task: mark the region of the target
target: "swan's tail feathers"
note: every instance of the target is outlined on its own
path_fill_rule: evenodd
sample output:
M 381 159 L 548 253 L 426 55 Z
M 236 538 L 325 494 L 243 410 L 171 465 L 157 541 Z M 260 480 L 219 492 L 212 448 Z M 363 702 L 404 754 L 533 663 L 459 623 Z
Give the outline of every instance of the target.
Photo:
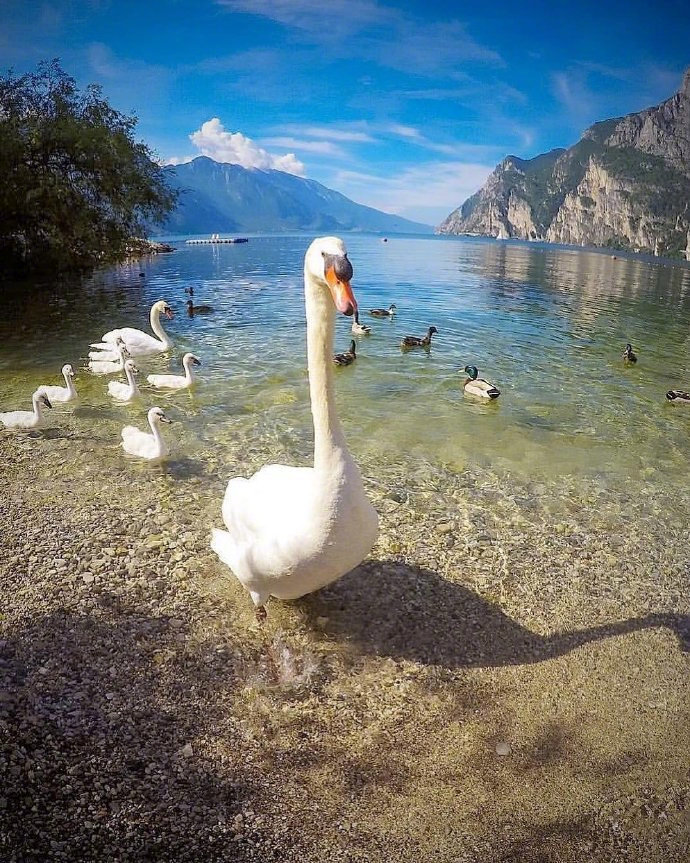
M 229 532 L 214 528 L 213 527 L 211 539 L 211 548 L 217 555 L 221 561 L 234 571 L 236 560 L 236 549 L 235 544 Z

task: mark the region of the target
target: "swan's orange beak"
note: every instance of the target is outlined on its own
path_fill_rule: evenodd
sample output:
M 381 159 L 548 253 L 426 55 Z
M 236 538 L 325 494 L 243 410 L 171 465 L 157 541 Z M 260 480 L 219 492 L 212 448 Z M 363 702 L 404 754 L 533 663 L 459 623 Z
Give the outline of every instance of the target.
M 349 281 L 343 281 L 339 280 L 335 272 L 335 267 L 332 266 L 325 270 L 325 277 L 328 284 L 336 307 L 339 311 L 347 316 L 352 316 L 357 309 L 357 304 Z

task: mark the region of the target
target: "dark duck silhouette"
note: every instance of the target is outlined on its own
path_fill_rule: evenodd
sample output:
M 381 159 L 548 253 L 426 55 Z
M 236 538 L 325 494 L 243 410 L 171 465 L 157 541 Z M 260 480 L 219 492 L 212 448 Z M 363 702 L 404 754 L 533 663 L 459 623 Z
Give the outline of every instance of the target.
M 351 340 L 350 347 L 348 351 L 334 355 L 333 360 L 334 363 L 339 366 L 346 366 L 354 362 L 356 358 L 356 344 L 354 340 Z
M 189 316 L 192 317 L 197 314 L 202 314 L 211 313 L 213 310 L 211 306 L 205 305 L 195 305 L 191 299 L 187 303 L 187 311 Z
M 378 308 L 370 309 L 369 314 L 376 317 L 393 317 L 395 314 L 397 308 L 395 304 L 391 304 L 388 309 Z
M 632 346 L 629 342 L 625 347 L 625 349 L 622 355 L 625 362 L 630 363 L 637 363 L 637 356 L 633 351 Z
M 433 334 L 439 332 L 435 326 L 430 326 L 425 337 L 405 336 L 401 341 L 400 346 L 404 349 L 410 349 L 418 347 L 426 348 L 430 347 Z

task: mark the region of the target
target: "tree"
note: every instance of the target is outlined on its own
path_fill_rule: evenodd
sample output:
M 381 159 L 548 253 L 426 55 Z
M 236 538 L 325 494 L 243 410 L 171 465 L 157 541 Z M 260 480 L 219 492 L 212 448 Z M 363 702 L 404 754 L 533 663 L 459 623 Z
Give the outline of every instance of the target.
M 160 222 L 174 205 L 177 194 L 166 185 L 163 168 L 153 160 L 150 148 L 132 138 L 137 118 L 119 113 L 106 102 L 99 86 L 91 85 L 80 93 L 74 80 L 63 71 L 58 60 L 40 64 L 36 72 L 17 77 L 10 71 L 0 79 L 0 266 L 22 270 L 48 269 L 52 270 L 85 269 L 124 257 L 130 239 L 145 234 L 144 224 Z

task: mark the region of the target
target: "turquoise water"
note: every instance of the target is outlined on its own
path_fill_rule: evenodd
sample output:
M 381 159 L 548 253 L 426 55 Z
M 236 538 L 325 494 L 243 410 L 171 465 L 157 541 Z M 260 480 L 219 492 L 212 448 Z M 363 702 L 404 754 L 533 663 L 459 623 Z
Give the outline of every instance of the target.
M 371 336 L 357 336 L 358 358 L 354 365 L 335 371 L 338 404 L 350 447 L 366 470 L 367 466 L 427 463 L 459 471 L 469 464 L 518 477 L 556 482 L 564 476 L 619 484 L 628 480 L 686 486 L 690 409 L 666 403 L 668 388 L 690 388 L 690 270 L 685 266 L 594 252 L 465 238 L 381 238 L 357 235 L 345 237 L 354 269 L 353 287 Z M 186 246 L 180 241 L 176 252 L 99 273 L 85 281 L 44 285 L 28 298 L 19 286 L 6 290 L 6 307 L 0 329 L 0 411 L 30 407 L 30 393 L 41 383 L 59 384 L 62 363 L 83 366 L 89 343 L 114 326 L 132 325 L 148 330 L 148 309 L 160 297 L 176 310 L 175 320 L 164 323 L 176 345 L 169 355 L 137 359 L 145 400 L 132 407 L 113 404 L 105 392 L 108 379 L 78 371 L 79 409 L 60 407 L 50 413 L 51 426 L 68 425 L 95 439 L 107 459 L 126 459 L 117 449 L 121 425 L 144 422 L 146 408 L 160 403 L 176 422 L 171 431 L 175 458 L 200 461 L 223 473 L 237 460 L 253 464 L 276 458 L 307 462 L 312 448 L 306 372 L 302 261 L 311 236 L 253 237 L 244 245 Z M 197 391 L 166 395 L 145 386 L 147 372 L 179 371 L 180 357 L 190 349 L 203 360 Z M 502 391 L 500 399 L 487 405 L 462 394 L 464 365 L 473 364 Z M 400 352 L 402 335 L 422 335 L 432 323 L 439 329 L 430 351 Z M 212 305 L 213 315 L 187 317 L 184 288 L 194 286 L 196 303 Z M 340 316 L 336 324 L 336 350 L 349 347 L 351 320 Z M 365 310 L 395 302 L 399 311 L 393 320 L 372 319 Z M 620 354 L 629 340 L 640 358 L 635 366 L 625 367 Z

